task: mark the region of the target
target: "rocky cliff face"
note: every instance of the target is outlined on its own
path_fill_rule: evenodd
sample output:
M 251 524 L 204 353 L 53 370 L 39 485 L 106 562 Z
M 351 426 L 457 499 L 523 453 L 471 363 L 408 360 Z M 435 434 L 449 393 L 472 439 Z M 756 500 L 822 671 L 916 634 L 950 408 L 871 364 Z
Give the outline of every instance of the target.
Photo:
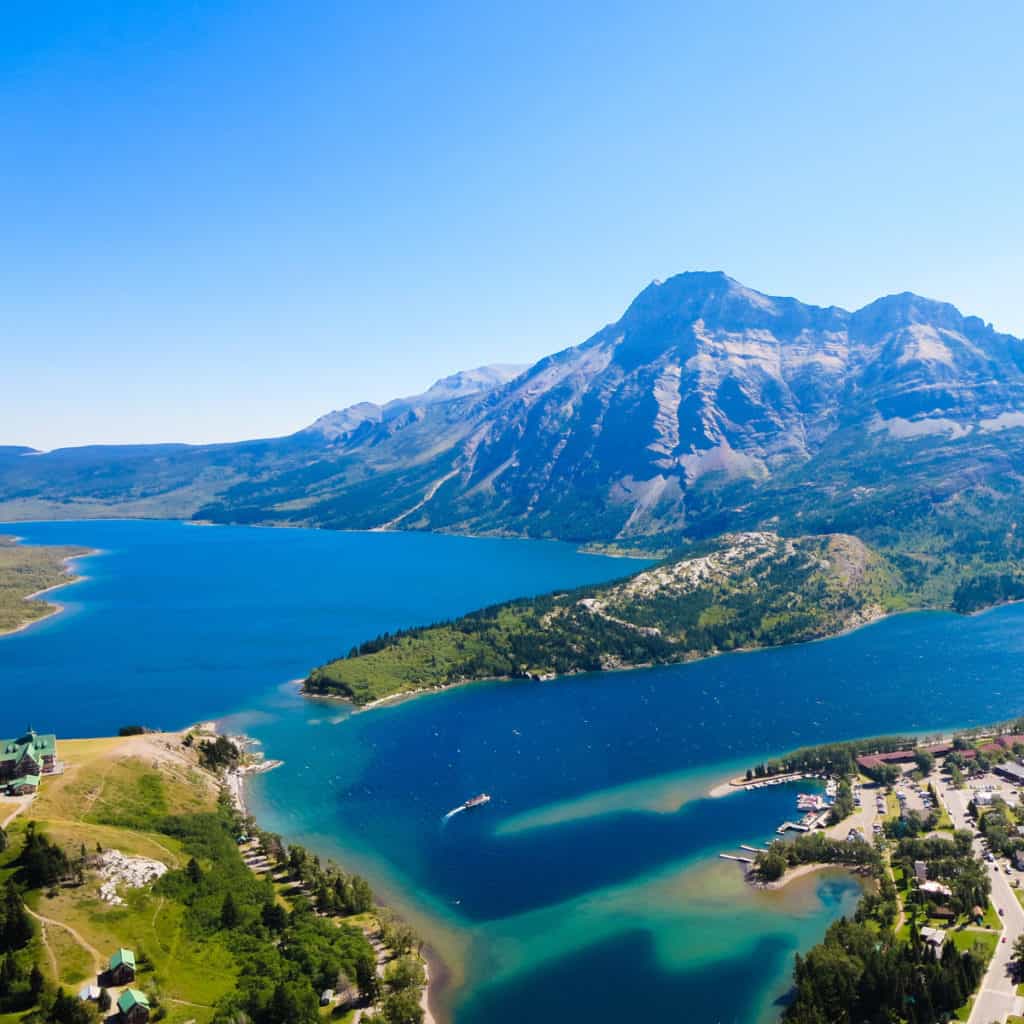
M 1024 420 L 1024 343 L 947 304 L 908 294 L 885 297 L 853 313 L 761 294 L 720 273 L 685 273 L 643 289 L 618 322 L 531 367 L 490 367 L 448 377 L 420 396 L 378 406 L 367 403 L 327 415 L 291 439 L 229 446 L 117 455 L 117 472 L 112 475 L 99 448 L 88 459 L 45 456 L 0 458 L 0 514 L 14 493 L 32 500 L 123 500 L 129 485 L 132 502 L 188 495 L 192 512 L 223 521 L 286 521 L 328 526 L 457 529 L 596 539 L 729 529 L 771 517 L 774 504 L 798 516 L 805 506 L 913 487 L 943 491 L 1017 475 Z M 102 498 L 89 491 L 96 479 L 106 484 Z

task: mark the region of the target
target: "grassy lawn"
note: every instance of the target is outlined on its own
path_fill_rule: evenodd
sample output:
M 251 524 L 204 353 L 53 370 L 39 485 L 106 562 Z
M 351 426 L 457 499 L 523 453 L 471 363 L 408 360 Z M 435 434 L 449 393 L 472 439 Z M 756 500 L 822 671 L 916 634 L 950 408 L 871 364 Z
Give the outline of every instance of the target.
M 0 860 L 0 882 L 13 872 L 27 821 L 36 821 L 38 829 L 75 856 L 83 846 L 90 855 L 100 847 L 160 861 L 173 869 L 185 863 L 180 841 L 154 831 L 152 827 L 164 815 L 212 810 L 216 804 L 216 788 L 209 776 L 198 770 L 182 749 L 179 735 L 61 741 L 59 751 L 67 766 L 64 775 L 45 778 L 34 802 L 9 826 L 10 846 Z M 99 899 L 99 877 L 89 873 L 83 886 L 61 885 L 52 895 L 38 890 L 26 894 L 26 904 L 38 914 L 72 927 L 84 942 L 55 925 L 46 925 L 47 949 L 38 948 L 36 960 L 53 983 L 75 988 L 94 977 L 95 959 L 89 945 L 105 960 L 118 946 L 130 948 L 150 961 L 136 975 L 140 987 L 157 984 L 172 1024 L 193 1020 L 203 1024 L 213 1016 L 213 1003 L 233 987 L 237 970 L 232 954 L 218 940 L 193 940 L 183 925 L 184 907 L 152 892 L 152 886 L 120 890 L 125 906 L 114 906 Z
M 1001 931 L 1003 927 L 1003 923 L 993 904 L 989 902 L 983 919 L 983 923 L 986 927 Z
M 971 951 L 976 952 L 983 957 L 986 963 L 992 957 L 999 940 L 998 935 L 992 932 L 965 929 L 961 931 L 954 931 L 949 933 L 949 937 L 960 952 Z
M 894 793 L 886 793 L 886 807 L 885 820 L 895 820 L 899 818 L 900 814 L 900 808 L 898 799 Z

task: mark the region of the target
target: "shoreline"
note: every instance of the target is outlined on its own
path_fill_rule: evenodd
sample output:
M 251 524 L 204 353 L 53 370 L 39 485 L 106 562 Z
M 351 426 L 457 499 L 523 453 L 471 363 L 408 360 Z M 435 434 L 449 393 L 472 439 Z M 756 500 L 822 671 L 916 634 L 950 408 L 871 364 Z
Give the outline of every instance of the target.
M 425 980 L 420 1002 L 423 1012 L 423 1024 L 446 1024 L 449 1018 L 439 1012 L 433 1002 L 437 997 L 438 990 L 445 987 L 452 974 L 448 966 L 429 943 L 424 942 L 420 949 L 420 954 L 423 961 Z M 233 804 L 243 816 L 259 821 L 250 811 L 246 796 L 246 783 L 251 776 L 263 774 L 284 764 L 282 760 L 268 760 L 225 771 L 225 782 Z M 241 734 L 233 734 L 220 731 L 219 722 L 202 722 L 194 727 L 199 731 L 212 731 L 217 735 L 224 735 L 243 750 L 252 742 L 252 738 Z M 379 906 L 395 909 L 385 900 L 380 899 L 374 894 Z
M 78 554 L 70 555 L 62 559 L 63 572 L 70 574 L 67 579 L 27 595 L 22 600 L 26 602 L 40 601 L 46 595 L 69 586 L 88 581 L 91 577 L 76 573 L 72 563 L 78 560 L 103 554 L 102 549 L 90 549 Z M 0 630 L 0 639 L 18 634 L 50 620 L 63 613 L 67 609 L 64 604 L 54 601 L 41 601 L 49 610 L 44 614 L 7 630 Z M 24 538 L 14 537 L 14 544 L 24 544 Z
M 853 876 L 858 879 L 863 879 L 863 873 L 847 865 L 835 863 L 807 863 L 788 868 L 779 879 L 769 882 L 760 881 L 751 877 L 752 872 L 746 872 L 746 882 L 756 890 L 769 892 L 782 890 L 792 882 L 804 877 L 823 871 L 834 871 Z

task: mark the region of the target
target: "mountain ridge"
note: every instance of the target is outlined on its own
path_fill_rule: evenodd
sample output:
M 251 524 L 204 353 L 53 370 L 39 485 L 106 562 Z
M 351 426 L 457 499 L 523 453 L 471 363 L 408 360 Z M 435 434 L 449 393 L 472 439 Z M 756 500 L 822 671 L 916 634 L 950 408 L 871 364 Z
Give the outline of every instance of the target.
M 1024 421 L 1024 343 L 947 303 L 905 292 L 884 296 L 854 311 L 761 293 L 718 271 L 690 271 L 644 287 L 615 322 L 526 368 L 515 366 L 484 367 L 443 378 L 422 395 L 382 404 L 362 403 L 323 416 L 290 437 L 223 445 L 66 449 L 31 457 L 0 448 L 0 516 L 136 514 L 334 528 L 405 528 L 557 537 L 574 541 L 631 542 L 644 537 L 684 538 L 826 512 L 841 504 L 849 533 L 871 526 L 856 520 L 856 496 L 903 500 L 908 489 L 929 502 L 949 483 L 994 491 L 1002 499 L 1017 494 Z

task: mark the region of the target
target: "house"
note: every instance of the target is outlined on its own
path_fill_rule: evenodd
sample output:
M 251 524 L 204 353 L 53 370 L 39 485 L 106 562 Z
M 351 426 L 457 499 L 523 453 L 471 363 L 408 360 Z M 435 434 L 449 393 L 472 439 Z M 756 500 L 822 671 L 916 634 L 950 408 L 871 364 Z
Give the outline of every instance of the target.
M 132 950 L 120 948 L 111 956 L 107 974 L 108 984 L 112 986 L 119 986 L 129 984 L 135 980 L 136 966 L 135 957 Z
M 120 1021 L 124 1024 L 145 1024 L 149 1020 L 150 1008 L 148 997 L 142 992 L 134 988 L 127 988 L 122 992 L 117 1001 Z
M 6 790 L 9 795 L 14 796 L 20 796 L 31 795 L 37 792 L 41 776 L 37 775 L 25 775 L 17 777 L 6 784 Z
M 913 865 L 915 877 L 919 883 L 927 882 L 927 865 L 924 861 L 916 860 Z
M 993 798 L 993 793 L 989 791 L 979 791 L 974 797 L 974 802 L 979 806 L 988 806 L 992 804 Z
M 949 898 L 952 894 L 952 890 L 948 886 L 936 881 L 925 881 L 919 885 L 919 891 L 933 897 Z
M 17 739 L 0 741 L 0 782 L 6 783 L 24 777 L 31 777 L 54 772 L 57 768 L 57 752 L 56 737 L 52 734 L 38 734 L 30 728 L 27 732 Z
M 942 929 L 925 926 L 920 929 L 920 937 L 923 943 L 932 949 L 936 957 L 939 957 L 946 938 L 946 932 Z

